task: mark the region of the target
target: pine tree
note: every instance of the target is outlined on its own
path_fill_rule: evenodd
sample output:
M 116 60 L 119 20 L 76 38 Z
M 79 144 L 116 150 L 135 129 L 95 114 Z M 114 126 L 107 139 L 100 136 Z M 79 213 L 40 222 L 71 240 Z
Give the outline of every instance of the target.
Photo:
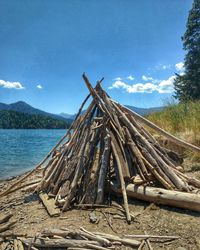
M 185 73 L 184 75 L 177 75 L 174 85 L 175 87 L 175 97 L 181 101 L 192 100 L 196 100 L 200 99 L 200 0 L 194 0 L 192 8 L 189 13 L 186 27 L 186 31 L 183 37 L 182 36 L 183 46 L 184 50 L 187 52 L 184 59 Z

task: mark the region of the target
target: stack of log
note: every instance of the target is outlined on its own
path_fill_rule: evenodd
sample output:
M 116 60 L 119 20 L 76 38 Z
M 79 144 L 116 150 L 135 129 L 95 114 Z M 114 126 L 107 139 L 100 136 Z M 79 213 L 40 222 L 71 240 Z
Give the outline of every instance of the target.
M 50 228 L 37 233 L 34 237 L 30 237 L 17 234 L 8 234 L 0 235 L 1 240 L 2 238 L 2 244 L 0 241 L 0 247 L 4 250 L 9 249 L 20 250 L 31 249 L 35 250 L 40 249 L 66 249 L 70 250 L 87 249 L 95 249 L 99 250 L 114 249 L 142 249 L 146 244 L 148 248 L 152 250 L 151 241 L 163 243 L 178 239 L 179 237 L 175 236 L 143 235 L 128 235 L 120 236 L 111 234 L 96 232 L 90 232 L 84 228 L 76 229 L 70 230 L 72 229 L 64 228 L 58 229 Z
M 169 134 L 139 115 L 111 99 L 101 86 L 102 80 L 98 82 L 94 89 L 84 73 L 83 78 L 90 93 L 84 101 L 73 123 L 66 134 L 36 168 L 37 169 L 47 162 L 43 171 L 43 177 L 36 189 L 37 192 L 46 192 L 49 197 L 54 197 L 57 206 L 61 207 L 64 212 L 73 204 L 101 204 L 105 202 L 106 194 L 113 192 L 122 194 L 127 218 L 127 222 L 131 220 L 128 205 L 128 196 L 151 201 L 190 209 L 200 211 L 200 195 L 194 194 L 200 187 L 200 181 L 192 178 L 182 173 L 181 162 L 180 158 L 177 154 L 162 147 L 159 144 L 146 128 L 147 126 L 175 142 L 188 149 L 194 150 L 199 153 L 200 148 L 183 141 Z M 89 97 L 93 98 L 86 111 L 82 114 L 82 110 Z M 13 190 L 19 182 L 2 194 L 7 194 Z M 26 175 L 21 181 L 28 177 Z

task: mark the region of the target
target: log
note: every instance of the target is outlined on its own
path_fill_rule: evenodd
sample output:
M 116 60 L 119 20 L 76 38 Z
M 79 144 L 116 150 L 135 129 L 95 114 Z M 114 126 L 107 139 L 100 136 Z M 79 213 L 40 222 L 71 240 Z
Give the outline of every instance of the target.
M 0 226 L 0 233 L 1 233 L 5 231 L 11 229 L 9 228 L 13 228 L 11 227 L 18 221 L 12 221 L 14 222 L 9 222 Z
M 108 132 L 104 140 L 105 142 L 104 150 L 101 159 L 101 163 L 99 175 L 98 181 L 97 194 L 96 203 L 100 204 L 103 203 L 104 195 L 105 182 L 106 178 L 109 161 L 110 152 L 111 144 L 111 138 Z
M 45 193 L 41 193 L 43 192 L 39 193 L 39 196 L 48 212 L 51 217 L 56 216 L 58 216 L 60 213 L 60 209 L 57 208 L 55 204 L 55 200 L 53 198 L 49 199 L 48 195 Z
M 159 235 L 148 235 L 144 234 L 146 235 L 124 235 L 124 237 L 131 238 L 147 239 L 158 239 L 169 240 L 173 240 L 181 238 L 179 236 L 175 236 Z
M 138 250 L 142 250 L 145 245 L 145 240 L 143 240 L 140 245 L 138 249 Z
M 1 215 L 0 218 L 0 224 L 7 222 L 13 215 L 14 214 L 8 214 L 6 215 Z
M 36 247 L 47 248 L 58 248 L 56 249 L 71 247 L 88 247 L 88 244 L 93 245 L 97 245 L 98 247 L 98 242 L 94 241 L 81 240 L 71 239 L 47 239 L 41 238 L 43 239 L 35 239 L 34 243 L 33 241 L 32 243 L 32 239 L 27 239 L 23 240 L 23 242 L 30 245 L 30 244 Z M 106 249 L 105 247 L 104 249 Z
M 133 184 L 128 184 L 126 187 L 126 191 L 128 196 L 134 198 L 159 204 L 167 205 L 195 211 L 200 212 L 200 194 L 189 193 L 177 191 L 168 190 L 160 188 L 146 186 L 146 187 L 142 186 L 138 186 Z M 121 193 L 120 189 L 116 187 L 112 182 L 111 185 L 111 190 L 118 194 L 122 194 Z
M 124 245 L 129 245 L 135 247 L 140 245 L 140 241 L 131 239 L 123 238 L 120 237 L 116 235 L 114 235 L 103 233 L 97 232 L 94 234 L 100 235 L 100 236 L 105 238 L 111 241 L 115 241 L 120 242 Z
M 123 144 L 120 148 L 120 141 L 118 144 L 118 140 L 117 142 L 115 135 L 111 132 L 111 137 L 112 141 L 115 146 L 116 151 L 121 165 L 122 167 L 123 165 L 122 170 L 122 174 L 125 181 L 129 181 L 130 179 L 130 174 L 128 164 L 126 158 L 125 153 L 123 149 Z
M 89 239 L 94 240 L 101 242 L 100 243 L 105 246 L 110 246 L 111 245 L 110 241 L 100 236 L 96 235 L 95 234 L 88 231 L 82 227 L 80 228 L 81 230 L 82 231 L 90 235 L 90 237 L 93 237 Z
M 131 218 L 128 205 L 128 200 L 126 191 L 125 184 L 122 172 L 122 167 L 118 156 L 117 153 L 115 146 L 112 140 L 111 142 L 112 150 L 114 157 L 115 157 L 118 169 L 119 176 L 120 180 L 121 190 L 123 195 L 124 205 L 126 213 L 126 217 L 129 224 L 131 222 Z

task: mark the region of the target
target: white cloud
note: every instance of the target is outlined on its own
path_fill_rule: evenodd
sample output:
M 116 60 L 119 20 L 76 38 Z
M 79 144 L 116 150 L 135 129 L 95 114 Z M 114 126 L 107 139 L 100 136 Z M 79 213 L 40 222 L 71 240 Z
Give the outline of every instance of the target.
M 131 81 L 135 79 L 132 75 L 131 75 L 127 77 L 128 80 L 132 80 Z
M 123 79 L 119 77 L 117 77 L 112 80 L 117 81 L 121 81 Z
M 158 86 L 158 89 L 157 89 L 159 93 L 169 93 L 173 92 L 174 88 L 173 84 L 176 77 L 174 76 L 169 77 L 167 80 L 165 80 L 161 81 Z
M 39 89 L 43 89 L 43 88 L 39 83 L 36 87 Z
M 175 67 L 177 71 L 182 72 L 184 71 L 184 63 L 182 62 L 175 64 Z
M 23 85 L 21 83 L 17 82 L 10 82 L 8 81 L 0 80 L 0 87 L 12 89 L 24 89 Z
M 162 80 L 159 84 L 151 83 L 153 82 L 143 83 L 139 83 L 131 85 L 119 80 L 114 82 L 109 88 L 110 89 L 116 88 L 119 89 L 124 89 L 126 92 L 131 93 L 151 93 L 155 91 L 162 94 L 163 93 L 172 93 L 174 89 L 173 87 L 173 83 L 175 78 L 175 76 L 172 76 L 167 79 L 168 80 Z
M 142 79 L 145 81 L 152 81 L 154 79 L 151 77 L 147 77 L 149 76 L 142 75 Z
M 117 80 L 111 85 L 113 86 L 108 87 L 109 89 L 118 88 L 126 88 L 127 84 L 121 81 L 122 80 Z

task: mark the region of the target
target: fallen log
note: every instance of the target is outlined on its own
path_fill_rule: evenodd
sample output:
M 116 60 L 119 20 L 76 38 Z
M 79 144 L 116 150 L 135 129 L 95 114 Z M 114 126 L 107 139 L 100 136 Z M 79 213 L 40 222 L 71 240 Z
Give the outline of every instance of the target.
M 6 215 L 1 215 L 0 218 L 0 224 L 7 222 L 13 215 L 14 214 L 8 214 Z
M 137 240 L 125 238 L 122 238 L 116 235 L 113 235 L 104 233 L 96 232 L 96 234 L 107 239 L 111 241 L 115 241 L 120 242 L 124 245 L 127 245 L 135 247 L 140 245 L 141 242 Z
M 90 245 L 94 245 L 99 246 L 99 243 L 95 241 L 80 240 L 72 239 L 47 239 L 43 238 L 41 239 L 35 239 L 34 243 L 33 241 L 32 243 L 32 239 L 27 239 L 23 240 L 23 242 L 30 245 L 30 244 L 36 247 L 49 248 L 56 248 L 61 249 L 59 248 L 77 247 L 88 247 L 88 243 Z M 107 248 L 102 248 L 105 249 Z
M 12 229 L 12 226 L 18 221 L 12 221 L 14 222 L 9 222 L 0 226 L 0 233 L 10 229 L 11 227 Z
M 168 190 L 160 188 L 145 186 L 139 186 L 132 184 L 128 184 L 126 187 L 126 191 L 128 196 L 134 198 L 159 204 L 177 207 L 185 209 L 187 209 L 195 211 L 200 212 L 200 194 L 189 193 L 177 191 Z M 111 189 L 114 193 L 121 194 L 121 190 L 118 188 L 112 183 L 111 184 Z

